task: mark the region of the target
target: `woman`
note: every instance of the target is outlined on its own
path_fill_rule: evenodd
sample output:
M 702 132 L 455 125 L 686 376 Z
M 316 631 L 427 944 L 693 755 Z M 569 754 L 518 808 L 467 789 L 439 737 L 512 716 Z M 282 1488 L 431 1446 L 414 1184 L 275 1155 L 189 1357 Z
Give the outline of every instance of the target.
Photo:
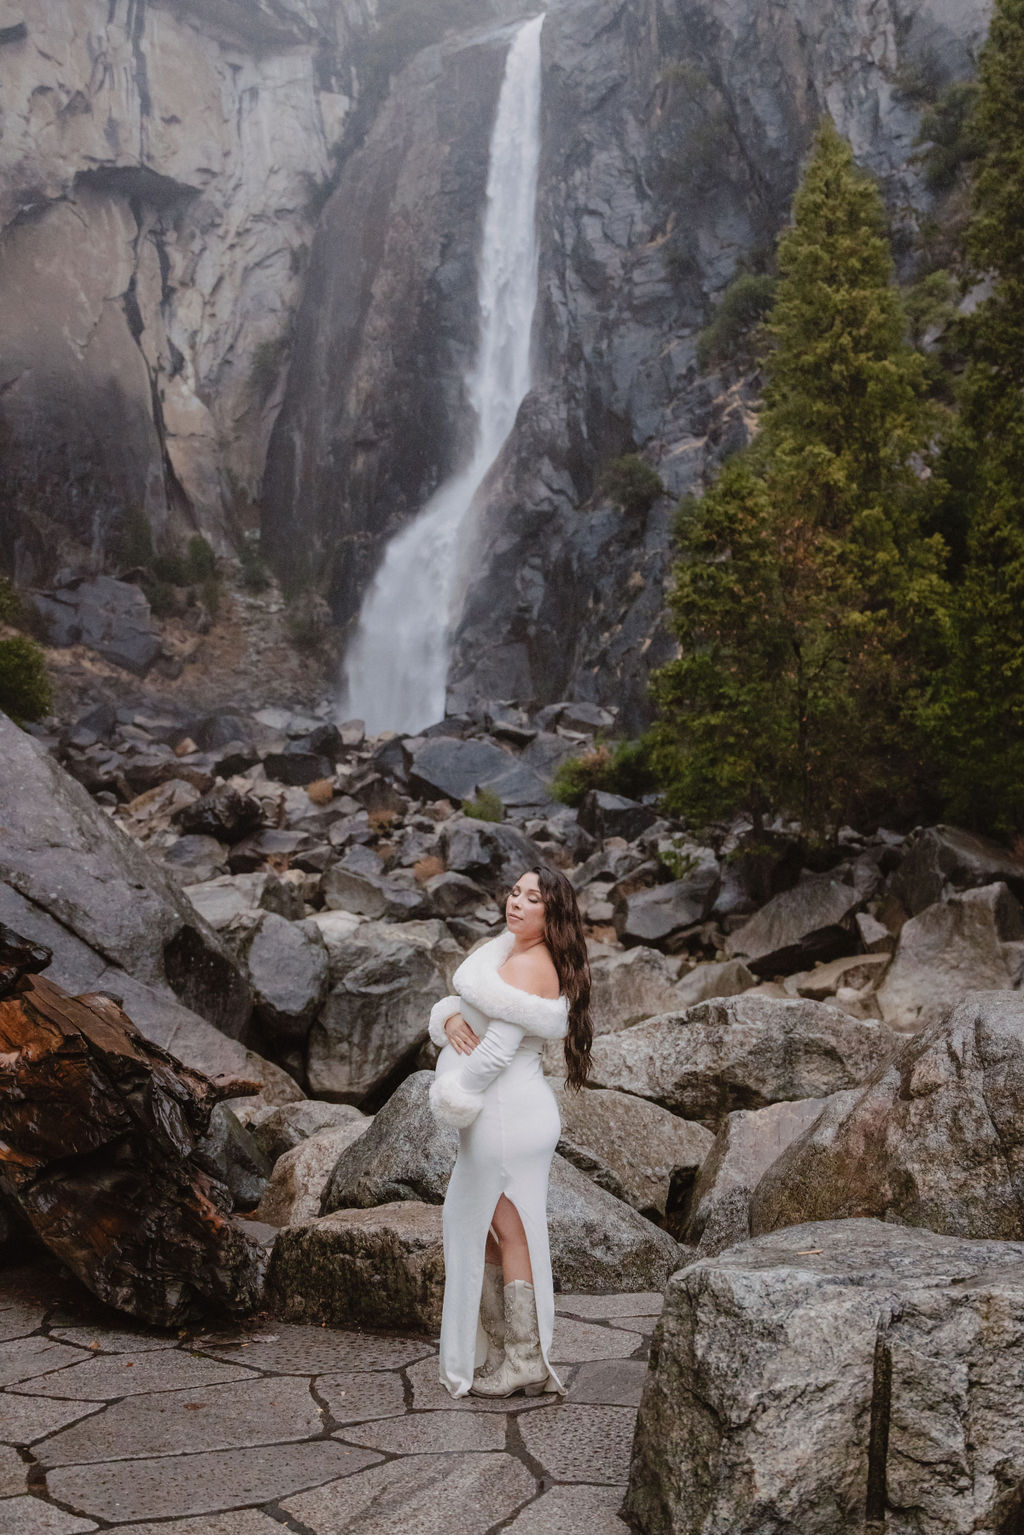
M 518 880 L 506 902 L 507 932 L 472 952 L 455 973 L 456 994 L 434 1005 L 429 1034 L 442 1048 L 429 1098 L 436 1118 L 460 1129 L 460 1147 L 444 1204 L 443 1230 L 446 1277 L 440 1348 L 440 1380 L 452 1395 L 506 1396 L 520 1390 L 565 1392 L 549 1361 L 554 1309 L 546 1213 L 548 1175 L 561 1128 L 556 1099 L 542 1072 L 541 1053 L 545 1040 L 564 1038 L 567 1086 L 579 1090 L 588 1073 L 592 1033 L 589 1009 L 590 977 L 585 940 L 573 887 L 561 872 L 538 866 Z

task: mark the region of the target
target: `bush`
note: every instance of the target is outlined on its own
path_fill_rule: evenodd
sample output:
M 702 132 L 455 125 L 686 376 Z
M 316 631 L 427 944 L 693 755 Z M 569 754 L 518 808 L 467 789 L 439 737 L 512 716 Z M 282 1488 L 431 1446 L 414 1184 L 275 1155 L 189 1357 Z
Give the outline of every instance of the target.
M 756 346 L 754 335 L 771 310 L 777 279 L 744 271 L 727 287 L 711 322 L 697 337 L 697 366 L 703 371 L 716 364 L 735 362 L 753 365 Z
M 607 466 L 601 479 L 601 487 L 614 503 L 627 513 L 635 516 L 645 515 L 654 503 L 666 491 L 661 478 L 639 455 L 629 454 L 616 459 Z
M 24 620 L 24 613 L 20 597 L 13 584 L 8 578 L 0 576 L 0 622 L 12 625 L 18 625 Z
M 323 646 L 331 626 L 330 611 L 324 599 L 318 595 L 302 594 L 292 601 L 285 619 L 285 627 L 292 644 L 301 651 L 315 652 Z
M 149 568 L 153 565 L 154 551 L 151 528 L 147 516 L 140 507 L 126 508 L 121 515 L 120 527 L 115 540 L 114 552 L 116 560 L 123 567 L 131 568 L 139 566 Z
M 239 552 L 240 573 L 243 587 L 249 592 L 258 593 L 265 591 L 270 585 L 270 574 L 259 550 L 258 541 L 247 536 Z
M 504 814 L 503 800 L 493 791 L 482 787 L 473 799 L 463 801 L 461 807 L 464 814 L 471 818 L 487 822 L 502 822 Z
M 620 742 L 613 748 L 606 744 L 599 745 L 590 752 L 564 762 L 556 772 L 551 786 L 553 798 L 573 807 L 579 806 L 588 790 L 597 789 L 635 799 L 655 788 L 655 778 L 650 761 L 647 741 L 641 740 Z
M 200 584 L 216 578 L 217 572 L 216 556 L 208 540 L 201 535 L 194 535 L 189 541 L 187 553 L 188 580 Z
M 49 713 L 52 705 L 52 694 L 42 649 L 30 639 L 21 635 L 0 641 L 0 708 L 18 723 L 37 720 Z
M 928 189 L 940 195 L 953 189 L 968 168 L 981 158 L 985 148 L 985 141 L 975 119 L 975 110 L 978 98 L 978 85 L 975 80 L 954 83 L 923 117 L 918 143 L 925 146 L 919 155 Z

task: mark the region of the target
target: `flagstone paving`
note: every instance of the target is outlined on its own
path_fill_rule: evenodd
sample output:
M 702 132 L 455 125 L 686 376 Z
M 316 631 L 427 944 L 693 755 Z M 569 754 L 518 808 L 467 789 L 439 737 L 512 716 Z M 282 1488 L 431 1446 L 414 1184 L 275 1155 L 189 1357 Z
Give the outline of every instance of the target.
M 620 1511 L 651 1333 L 661 1306 L 661 1295 L 558 1296 L 553 1360 L 568 1389 L 567 1397 L 451 1400 L 438 1382 L 436 1340 L 424 1337 L 288 1325 L 263 1317 L 234 1330 L 178 1335 L 138 1326 L 99 1305 L 53 1264 L 0 1271 L 0 1535 L 68 1535 L 103 1530 L 125 1535 L 466 1535 L 625 1535 Z

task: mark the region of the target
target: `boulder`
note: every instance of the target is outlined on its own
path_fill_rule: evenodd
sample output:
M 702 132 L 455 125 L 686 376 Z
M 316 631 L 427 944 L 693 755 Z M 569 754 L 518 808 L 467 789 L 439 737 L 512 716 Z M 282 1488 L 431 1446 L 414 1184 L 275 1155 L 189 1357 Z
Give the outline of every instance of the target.
M 203 835 L 187 835 L 177 839 L 163 854 L 162 861 L 164 867 L 172 872 L 184 888 L 223 876 L 227 871 L 227 848 L 212 837 Z
M 669 1282 L 638 1418 L 625 1513 L 647 1535 L 835 1535 L 841 1531 L 939 1532 L 1010 1531 L 1017 1527 L 1024 1467 L 1019 1405 L 1024 1382 L 1024 1245 L 966 1241 L 871 1221 L 809 1224 L 741 1245 L 679 1271 Z
M 271 912 L 263 912 L 256 920 L 242 948 L 254 994 L 254 1038 L 264 1053 L 289 1065 L 296 1061 L 301 1071 L 308 1032 L 326 997 L 329 985 L 329 964 L 327 948 L 317 925 L 306 921 L 293 922 Z
M 264 767 L 268 778 L 282 784 L 303 788 L 313 782 L 331 777 L 333 773 L 333 763 L 326 756 L 306 750 L 296 744 L 291 744 L 282 751 L 269 753 L 264 758 Z
M 713 914 L 716 919 L 735 917 L 755 911 L 775 896 L 793 887 L 798 882 L 805 849 L 802 839 L 784 832 L 761 831 L 740 836 L 722 859 L 722 879 Z
M 654 949 L 638 946 L 624 952 L 612 950 L 591 959 L 592 988 L 591 1007 L 595 1035 L 619 1031 L 647 1018 L 672 1010 L 680 1005 L 676 979 L 679 960 L 673 962 Z
M 441 836 L 442 855 L 448 869 L 474 880 L 492 895 L 505 891 L 527 870 L 548 861 L 539 848 L 514 826 L 480 821 L 457 814 L 444 823 Z
M 837 958 L 856 951 L 859 942 L 854 916 L 864 900 L 852 885 L 843 884 L 827 876 L 813 876 L 774 897 L 726 941 L 728 957 L 744 959 L 754 975 L 769 977 L 806 969 L 817 963 Z
M 150 605 L 139 587 L 102 575 L 71 581 L 57 590 L 36 595 L 32 601 L 45 627 L 48 644 L 60 647 L 82 644 L 109 662 L 141 676 L 145 674 L 161 652 L 161 640 L 152 630 Z
M 655 809 L 630 799 L 604 791 L 593 789 L 584 794 L 579 811 L 579 825 L 599 842 L 611 837 L 621 837 L 630 843 L 651 827 L 658 818 Z
M 1017 899 L 1003 882 L 976 888 L 929 907 L 903 924 L 893 960 L 878 990 L 877 1003 L 883 1017 L 895 1030 L 915 1031 L 939 1021 L 969 990 L 1011 989 L 1019 980 L 1020 952 L 1015 946 L 1024 935 L 1024 914 Z
M 735 959 L 726 961 L 698 964 L 677 982 L 674 1006 L 686 1008 L 703 1001 L 739 995 L 756 985 L 758 980 L 742 960 Z
M 248 1023 L 252 997 L 242 969 L 174 881 L 91 800 L 84 790 L 4 715 L 0 714 L 0 837 L 0 890 L 10 889 L 29 910 L 27 922 L 38 921 L 50 935 L 41 939 L 55 952 L 50 977 L 72 990 L 80 988 L 81 944 L 93 952 L 97 966 L 90 981 L 118 992 L 121 973 L 144 985 L 166 993 L 225 1032 L 237 1036 Z M 19 931 L 30 931 L 21 920 L 11 920 Z
M 479 906 L 489 901 L 487 893 L 477 884 L 465 876 L 450 871 L 435 875 L 426 881 L 424 889 L 432 909 L 441 917 L 446 917 L 470 914 Z
M 751 1230 L 760 1233 L 808 1220 L 871 1216 L 965 1237 L 1024 1239 L 1024 997 L 1003 993 L 976 993 L 966 998 L 945 1021 L 910 1039 L 872 1074 L 849 1104 L 839 1100 L 765 1172 L 751 1201 Z
M 362 1132 L 371 1121 L 352 1105 L 331 1103 L 314 1099 L 305 1099 L 264 1110 L 250 1128 L 254 1140 L 272 1165 L 277 1159 L 310 1137 L 326 1130 L 357 1125 Z
M 892 879 L 891 890 L 910 916 L 916 916 L 953 893 L 996 883 L 1005 883 L 1020 899 L 1024 900 L 1024 862 L 1000 844 L 955 827 L 940 825 L 920 830 L 913 836 L 903 860 Z
M 363 922 L 343 950 L 332 955 L 332 988 L 309 1035 L 307 1062 L 308 1087 L 314 1096 L 372 1106 L 384 1096 L 395 1073 L 405 1074 L 425 1040 L 430 1007 L 450 990 L 450 977 L 464 955 L 440 921 L 399 924 Z
M 238 918 L 257 911 L 269 877 L 266 872 L 253 872 L 245 874 L 219 876 L 186 886 L 189 901 L 205 922 L 218 931 L 222 931 Z
M 719 890 L 720 873 L 717 859 L 711 849 L 695 849 L 693 866 L 682 878 L 626 895 L 616 903 L 614 923 L 620 941 L 628 947 L 642 943 L 663 947 L 684 930 L 702 922 L 709 916 Z
M 822 964 L 811 969 L 788 976 L 784 984 L 787 994 L 822 1001 L 835 996 L 841 991 L 865 994 L 873 992 L 884 974 L 891 958 L 885 951 L 872 954 L 856 954 Z
M 234 1209 L 250 1213 L 259 1204 L 271 1173 L 271 1166 L 252 1135 L 228 1106 L 221 1104 L 214 1109 L 206 1135 L 198 1142 L 193 1156 L 198 1165 L 228 1188 L 231 1194 Z
M 424 1332 L 439 1331 L 444 1280 L 440 1207 L 414 1202 L 399 1202 L 367 1209 L 346 1209 L 281 1231 L 274 1246 L 267 1283 L 267 1306 L 273 1314 L 288 1322 L 317 1323 L 340 1327 L 409 1328 Z
M 238 841 L 230 850 L 228 862 L 231 874 L 242 874 L 260 871 L 267 866 L 268 860 L 273 859 L 278 865 L 287 864 L 298 854 L 311 846 L 311 838 L 305 832 L 284 828 L 266 827 Z
M 762 1108 L 777 1101 L 827 1096 L 858 1084 L 890 1053 L 898 1037 L 877 1020 L 859 1020 L 827 1004 L 749 994 L 700 1004 L 684 1012 L 647 1021 L 623 1033 L 602 1036 L 593 1042 L 592 1084 L 634 1093 L 715 1129 L 727 1113 L 744 1108 Z
M 457 804 L 474 796 L 479 789 L 487 789 L 496 794 L 505 806 L 541 806 L 550 802 L 550 792 L 544 781 L 525 764 L 509 752 L 489 741 L 440 736 L 423 739 L 411 754 L 409 784 L 412 792 L 430 799 L 443 795 Z
M 229 785 L 224 784 L 186 805 L 175 813 L 174 820 L 183 832 L 211 837 L 230 844 L 234 843 L 255 830 L 262 821 L 262 809 L 259 801 Z
M 322 891 L 325 903 L 329 909 L 340 909 L 373 918 L 389 917 L 401 921 L 426 916 L 430 904 L 422 890 L 413 883 L 405 883 L 385 876 L 379 858 L 368 848 L 357 845 L 350 848 L 341 860 L 326 870 L 322 882 Z
M 856 1089 L 824 1099 L 813 1098 L 777 1103 L 759 1110 L 733 1112 L 726 1117 L 693 1186 L 686 1222 L 677 1234 L 687 1243 L 697 1247 L 699 1257 L 711 1256 L 750 1236 L 750 1198 L 762 1176 L 792 1142 L 809 1129 L 827 1107 L 848 1106 L 856 1096 Z
M 301 1224 L 319 1217 L 327 1183 L 339 1158 L 352 1143 L 364 1135 L 372 1122 L 366 1117 L 361 1116 L 346 1123 L 316 1132 L 288 1150 L 277 1161 L 263 1193 L 255 1218 L 276 1227 Z
M 558 1152 L 599 1186 L 658 1223 L 665 1219 L 670 1186 L 680 1196 L 689 1189 L 715 1140 L 707 1130 L 635 1095 L 601 1089 L 586 1089 L 577 1093 L 563 1089 L 558 1093 L 562 1130 Z
M 324 1190 L 323 1214 L 345 1207 L 367 1208 L 400 1200 L 416 1200 L 431 1203 L 442 1203 L 458 1148 L 458 1131 L 438 1123 L 430 1111 L 427 1094 L 435 1075 L 430 1071 L 419 1071 L 406 1078 L 375 1116 L 371 1127 L 353 1144 L 341 1152 Z

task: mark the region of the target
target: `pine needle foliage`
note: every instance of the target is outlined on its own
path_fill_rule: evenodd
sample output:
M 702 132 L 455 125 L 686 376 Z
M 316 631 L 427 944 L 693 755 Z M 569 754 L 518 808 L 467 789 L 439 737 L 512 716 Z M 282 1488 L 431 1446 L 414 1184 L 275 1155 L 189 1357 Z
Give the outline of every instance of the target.
M 942 541 L 921 530 L 927 494 L 923 455 L 934 425 L 924 395 L 921 360 L 905 341 L 905 320 L 894 281 L 883 206 L 877 186 L 856 167 L 851 150 L 826 119 L 794 202 L 793 221 L 779 244 L 776 298 L 767 321 L 766 388 L 759 436 L 751 448 L 728 463 L 708 493 L 680 508 L 670 612 L 682 654 L 657 674 L 654 688 L 661 715 L 653 733 L 654 757 L 670 808 L 699 823 L 745 810 L 759 826 L 769 814 L 793 814 L 826 837 L 847 819 L 870 814 L 917 783 L 922 770 L 917 722 L 928 666 L 941 645 L 946 605 Z

